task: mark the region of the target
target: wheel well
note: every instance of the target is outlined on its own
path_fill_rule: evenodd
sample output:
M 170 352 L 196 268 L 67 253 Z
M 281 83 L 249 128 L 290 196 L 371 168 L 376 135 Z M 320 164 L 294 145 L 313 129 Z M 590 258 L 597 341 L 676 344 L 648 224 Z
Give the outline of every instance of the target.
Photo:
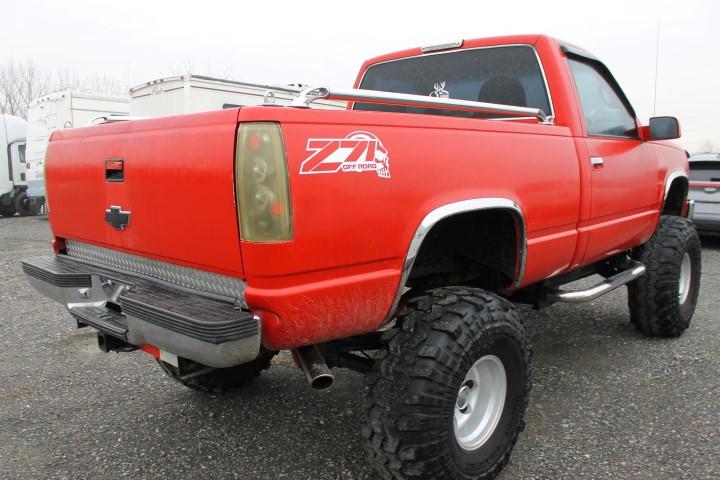
M 520 251 L 519 240 L 524 240 L 524 233 L 522 221 L 515 212 L 505 209 L 493 209 L 467 212 L 444 218 L 434 225 L 424 239 L 409 275 L 407 283 L 407 287 L 425 289 L 438 286 L 457 285 L 471 285 L 494 291 L 510 286 L 515 278 L 521 259 L 518 255 Z
M 664 215 L 682 216 L 683 205 L 688 193 L 688 180 L 684 177 L 679 177 L 674 179 L 667 192 L 664 203 L 662 213 Z

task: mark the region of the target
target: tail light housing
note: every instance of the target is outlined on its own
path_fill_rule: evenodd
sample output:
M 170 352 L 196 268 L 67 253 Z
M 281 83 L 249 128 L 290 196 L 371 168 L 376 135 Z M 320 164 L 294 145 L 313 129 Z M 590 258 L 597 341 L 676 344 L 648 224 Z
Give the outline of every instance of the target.
M 235 171 L 236 196 L 241 238 L 245 241 L 254 242 L 277 242 L 292 240 L 292 218 L 290 201 L 288 172 L 286 154 L 281 130 L 279 124 L 274 122 L 249 122 L 240 124 L 237 136 Z

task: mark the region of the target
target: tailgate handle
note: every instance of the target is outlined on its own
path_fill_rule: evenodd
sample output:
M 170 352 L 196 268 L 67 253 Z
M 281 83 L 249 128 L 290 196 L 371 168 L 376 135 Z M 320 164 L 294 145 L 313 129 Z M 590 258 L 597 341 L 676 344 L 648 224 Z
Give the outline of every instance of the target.
M 105 177 L 107 181 L 112 182 L 124 182 L 124 159 L 115 157 L 113 158 L 109 158 L 105 160 Z
M 705 193 L 711 194 L 716 192 L 718 190 L 714 187 L 707 187 L 705 188 L 704 189 Z

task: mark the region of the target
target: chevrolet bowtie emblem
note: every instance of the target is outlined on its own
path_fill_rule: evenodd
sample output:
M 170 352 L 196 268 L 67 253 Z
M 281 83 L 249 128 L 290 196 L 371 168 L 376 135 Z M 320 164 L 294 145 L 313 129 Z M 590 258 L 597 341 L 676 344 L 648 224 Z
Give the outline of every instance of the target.
M 110 206 L 110 208 L 105 210 L 105 222 L 110 224 L 114 228 L 119 230 L 123 230 L 129 225 L 130 221 L 131 211 L 123 211 L 121 206 Z

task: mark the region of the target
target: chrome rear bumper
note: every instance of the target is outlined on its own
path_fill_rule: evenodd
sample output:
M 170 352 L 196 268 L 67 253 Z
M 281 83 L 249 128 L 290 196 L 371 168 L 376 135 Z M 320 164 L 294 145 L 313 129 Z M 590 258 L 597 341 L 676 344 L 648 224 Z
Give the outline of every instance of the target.
M 31 285 L 44 295 L 64 305 L 81 325 L 88 325 L 133 345 L 150 344 L 172 354 L 213 367 L 221 368 L 245 363 L 256 358 L 260 349 L 260 320 L 250 312 L 240 309 L 238 303 L 202 295 L 196 292 L 173 287 L 164 282 L 130 274 L 63 255 L 55 257 L 35 257 L 24 259 L 22 265 Z

